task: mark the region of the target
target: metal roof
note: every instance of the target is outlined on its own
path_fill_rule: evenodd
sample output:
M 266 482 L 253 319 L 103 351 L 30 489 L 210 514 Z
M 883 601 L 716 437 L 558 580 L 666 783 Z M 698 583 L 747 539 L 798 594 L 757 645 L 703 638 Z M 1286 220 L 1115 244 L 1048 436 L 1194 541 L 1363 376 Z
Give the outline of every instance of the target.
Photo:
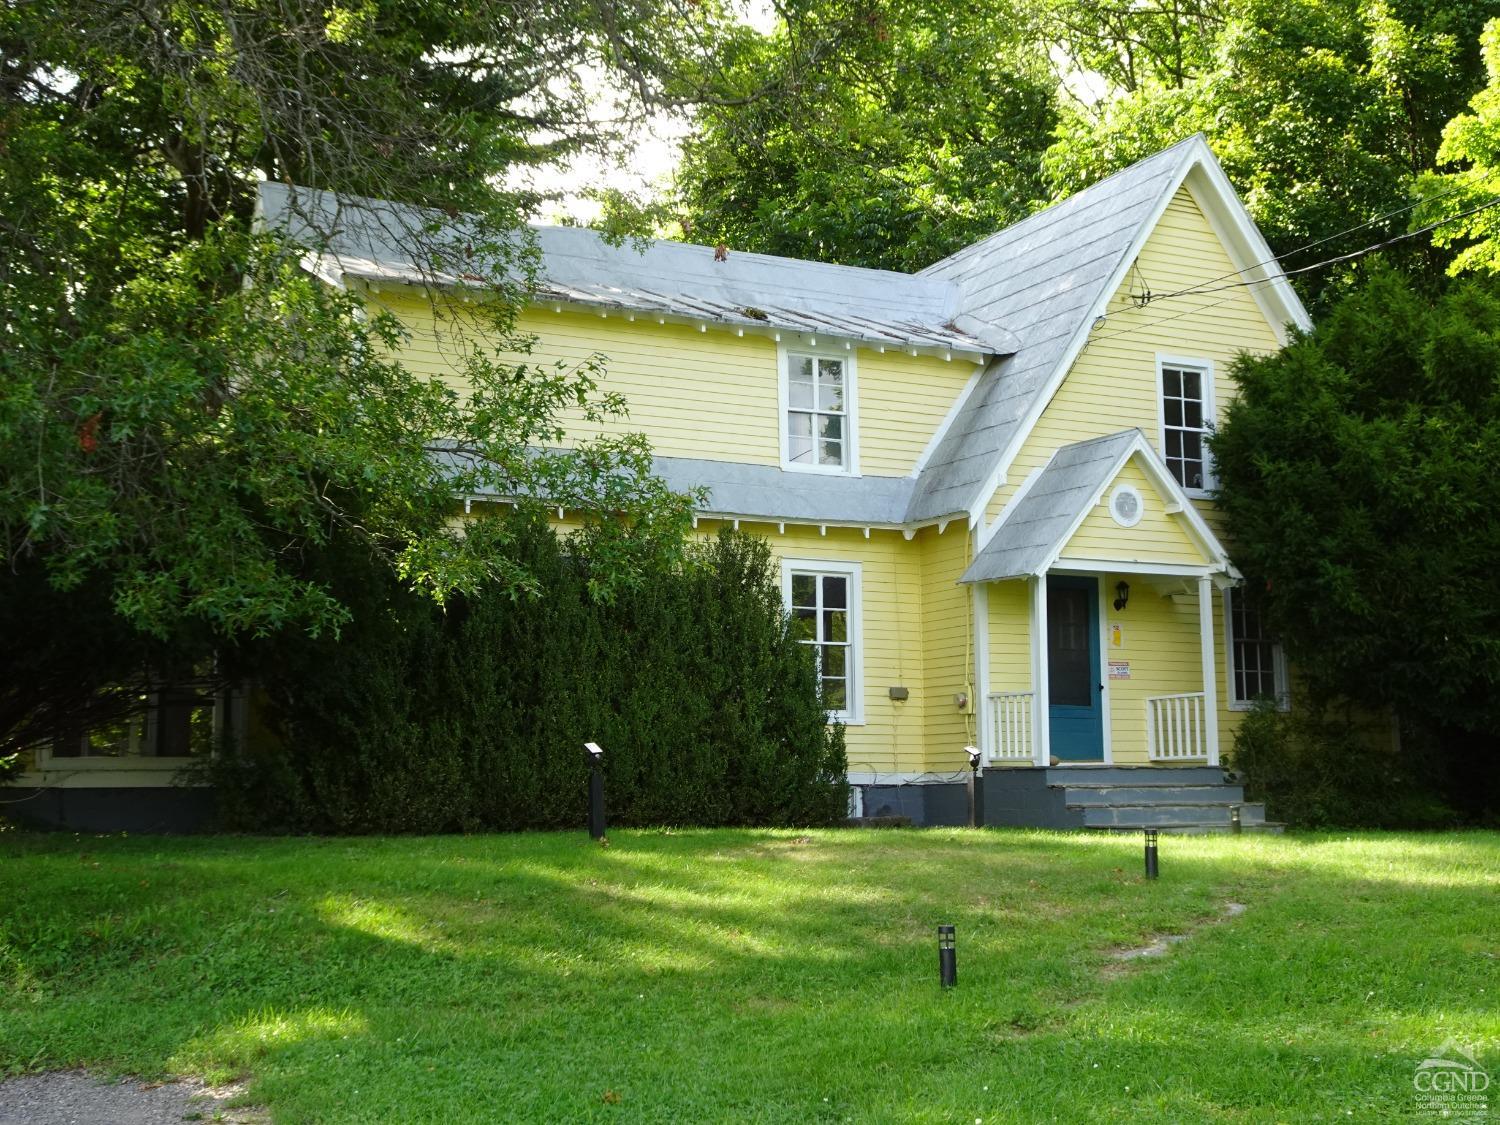
M 1129 450 L 1142 435 L 1136 428 L 1066 446 L 1056 453 L 1022 495 L 1010 502 L 1001 524 L 959 580 L 968 583 L 1007 579 L 1035 574 L 1045 568 L 1060 549 L 1079 516 L 1109 482 Z
M 1056 561 L 1091 508 L 1102 501 L 1103 492 L 1129 460 L 1136 459 L 1172 513 L 1180 517 L 1189 536 L 1203 553 L 1205 566 L 1219 573 L 1234 573 L 1226 551 L 1141 430 L 1134 428 L 1060 447 L 1042 468 L 1026 479 L 959 582 L 973 583 L 1044 574 Z
M 1015 353 L 988 366 L 925 467 L 906 518 L 915 521 L 969 509 L 1065 357 L 1070 343 L 1093 314 L 1123 258 L 1165 193 L 1181 182 L 1184 164 L 1200 155 L 1201 139 L 1196 136 L 1152 156 L 924 270 L 922 276 L 947 279 L 961 286 L 964 313 L 1005 324 L 1020 340 Z
M 1226 248 L 1265 284 L 1253 290 L 1272 316 L 1307 327 L 1308 318 L 1200 134 L 1189 138 L 913 275 L 731 251 L 719 262 L 713 248 L 661 241 L 615 246 L 583 228 L 533 227 L 529 235 L 539 256 L 540 299 L 778 332 L 819 334 L 876 345 L 953 352 L 986 362 L 916 476 L 865 487 L 877 478 L 802 477 L 769 467 L 661 457 L 664 467 L 708 466 L 724 499 L 712 506 L 729 514 L 838 520 L 840 515 L 797 516 L 796 511 L 825 512 L 842 504 L 881 515 L 849 517 L 851 522 L 915 525 L 972 511 L 997 480 L 1075 355 L 1152 224 L 1182 183 L 1197 184 L 1225 224 Z M 414 284 L 480 285 L 481 278 L 419 268 L 405 248 L 433 241 L 433 230 L 463 231 L 463 219 L 399 205 L 263 182 L 259 202 L 261 221 L 316 249 L 308 265 L 330 280 L 345 276 Z M 903 510 L 887 510 L 905 488 Z
M 537 299 L 643 312 L 759 329 L 778 329 L 884 345 L 958 352 L 976 358 L 1013 351 L 1019 342 L 1008 330 L 961 311 L 959 286 L 942 278 L 814 262 L 732 250 L 720 261 L 714 248 L 651 239 L 612 245 L 595 231 L 572 227 L 534 226 L 528 229 L 539 251 Z M 410 248 L 432 242 L 434 225 L 460 229 L 463 221 L 403 205 L 265 182 L 258 185 L 261 221 L 313 249 L 319 272 L 392 283 L 473 285 L 481 278 L 418 265 Z
M 835 475 L 791 472 L 772 466 L 675 457 L 655 457 L 656 471 L 677 492 L 706 486 L 710 496 L 700 507 L 703 512 L 737 517 L 869 525 L 901 525 L 916 480 L 911 477 L 867 476 L 851 477 Z
M 701 515 L 758 520 L 874 526 L 900 526 L 915 481 L 914 477 L 866 476 L 856 477 L 790 472 L 775 466 L 656 455 L 653 459 L 653 472 L 677 493 L 706 488 L 708 496 L 697 508 Z M 453 451 L 434 454 L 436 460 L 456 471 L 470 464 L 470 454 Z M 493 490 L 481 494 L 510 500 Z

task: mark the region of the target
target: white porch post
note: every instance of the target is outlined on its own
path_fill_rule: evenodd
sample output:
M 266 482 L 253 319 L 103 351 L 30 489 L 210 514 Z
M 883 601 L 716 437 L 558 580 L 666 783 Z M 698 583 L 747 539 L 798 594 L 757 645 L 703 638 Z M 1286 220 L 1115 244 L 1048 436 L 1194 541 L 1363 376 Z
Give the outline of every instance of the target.
M 1035 765 L 1045 767 L 1050 759 L 1050 739 L 1048 702 L 1049 694 L 1047 652 L 1047 595 L 1046 574 L 1030 577 L 1032 601 L 1030 620 L 1031 627 L 1030 646 L 1032 665 L 1032 721 Z
M 973 690 L 976 697 L 972 704 L 977 721 L 977 744 L 981 751 L 983 764 L 988 765 L 994 752 L 992 720 L 988 698 L 990 690 L 989 625 L 987 583 L 978 582 L 971 585 L 973 599 L 975 668 Z
M 1198 592 L 1200 623 L 1200 644 L 1202 667 L 1204 710 L 1204 725 L 1208 766 L 1219 766 L 1218 713 L 1216 695 L 1216 678 L 1217 663 L 1214 650 L 1213 583 L 1209 576 L 1201 576 L 1198 581 Z

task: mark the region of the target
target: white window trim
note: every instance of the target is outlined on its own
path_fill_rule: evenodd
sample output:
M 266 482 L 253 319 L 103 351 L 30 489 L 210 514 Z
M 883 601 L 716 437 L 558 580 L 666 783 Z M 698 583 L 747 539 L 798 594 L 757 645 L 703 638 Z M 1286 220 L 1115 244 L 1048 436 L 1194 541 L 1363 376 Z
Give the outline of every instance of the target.
M 36 751 L 36 768 L 44 770 L 132 771 L 143 770 L 175 771 L 204 760 L 201 756 L 189 755 L 168 756 L 142 754 L 140 748 L 154 744 L 157 734 L 159 693 L 151 692 L 151 701 L 143 715 L 142 732 L 132 753 L 119 756 L 61 756 L 54 753 L 52 741 L 40 744 Z M 243 740 L 245 725 L 245 691 L 242 687 L 229 686 L 214 694 L 213 727 L 216 741 L 225 733 L 224 714 L 227 705 L 230 711 L 232 725 L 230 731 L 236 738 Z
M 778 384 L 778 428 L 780 465 L 786 471 L 827 475 L 859 476 L 858 403 L 857 363 L 854 349 L 823 345 L 811 346 L 782 342 L 777 344 Z M 846 438 L 847 466 L 812 465 L 793 463 L 789 457 L 789 357 L 794 354 L 844 361 L 847 434 Z
M 1116 485 L 1108 497 L 1107 509 L 1112 521 L 1123 528 L 1132 528 L 1139 525 L 1145 514 L 1145 501 L 1139 490 L 1129 483 Z M 1123 495 L 1133 496 L 1136 502 L 1136 513 L 1134 518 L 1128 521 L 1121 518 L 1117 512 L 1115 507 L 1117 499 Z
M 1163 464 L 1167 464 L 1166 424 L 1164 406 L 1164 378 L 1163 371 L 1164 367 L 1185 368 L 1199 371 L 1202 375 L 1204 434 L 1204 472 L 1208 488 L 1196 489 L 1183 485 L 1183 490 L 1190 498 L 1209 499 L 1217 482 L 1217 473 L 1206 444 L 1206 436 L 1213 431 L 1217 424 L 1214 363 L 1212 359 L 1156 353 L 1156 406 L 1158 418 L 1158 448 Z
M 1234 645 L 1235 637 L 1230 601 L 1231 590 L 1241 590 L 1243 586 L 1225 588 L 1221 595 L 1224 636 L 1225 692 L 1226 708 L 1233 712 L 1246 712 L 1254 709 L 1259 700 L 1239 698 L 1236 689 Z M 1284 712 L 1290 710 L 1290 696 L 1285 657 L 1281 644 L 1273 641 L 1273 666 L 1277 689 L 1276 696 L 1277 709 Z
M 790 614 L 792 602 L 791 581 L 793 573 L 846 576 L 849 580 L 849 682 L 846 689 L 849 706 L 842 711 L 829 711 L 829 720 L 842 722 L 848 726 L 864 725 L 864 684 L 862 606 L 862 563 L 806 558 L 784 558 L 780 561 L 784 610 Z

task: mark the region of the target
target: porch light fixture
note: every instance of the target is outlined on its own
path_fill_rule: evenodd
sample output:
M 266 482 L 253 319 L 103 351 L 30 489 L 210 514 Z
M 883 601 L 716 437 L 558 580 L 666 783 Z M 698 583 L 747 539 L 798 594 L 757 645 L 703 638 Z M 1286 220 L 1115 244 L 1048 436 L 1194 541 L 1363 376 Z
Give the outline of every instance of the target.
M 1153 828 L 1145 828 L 1144 834 L 1145 841 L 1144 852 L 1145 877 L 1149 880 L 1156 880 L 1159 876 L 1158 853 L 1158 830 Z
M 1122 611 L 1127 606 L 1129 597 L 1130 589 L 1128 582 L 1122 580 L 1117 583 L 1115 590 L 1116 597 L 1112 605 L 1116 611 Z
M 955 927 L 950 924 L 940 924 L 937 928 L 939 957 L 940 983 L 943 988 L 951 988 L 956 986 L 956 964 Z

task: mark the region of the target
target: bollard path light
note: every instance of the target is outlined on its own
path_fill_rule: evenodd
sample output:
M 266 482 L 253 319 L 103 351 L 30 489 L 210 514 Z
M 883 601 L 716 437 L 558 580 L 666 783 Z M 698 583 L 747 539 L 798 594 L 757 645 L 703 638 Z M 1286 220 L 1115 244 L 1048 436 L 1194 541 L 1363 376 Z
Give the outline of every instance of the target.
M 941 924 L 937 926 L 939 957 L 940 983 L 942 988 L 951 988 L 956 986 L 956 964 L 955 927 L 950 924 Z
M 589 784 L 589 801 L 588 824 L 590 836 L 596 840 L 604 839 L 606 832 L 606 819 L 604 797 L 604 781 L 602 770 L 603 749 L 596 742 L 585 742 L 584 747 L 590 758 L 591 770 Z
M 1144 857 L 1145 867 L 1145 878 L 1152 880 L 1157 879 L 1159 874 L 1158 859 L 1158 829 L 1148 828 L 1144 830 L 1145 844 Z
M 981 750 L 977 747 L 970 745 L 964 748 L 969 760 L 971 775 L 969 780 L 967 793 L 968 805 L 968 827 L 978 827 L 979 818 L 977 807 L 977 797 L 979 773 L 982 756 Z
M 1237 805 L 1231 805 L 1229 812 L 1230 824 L 1230 831 L 1234 834 L 1240 834 L 1242 830 L 1241 806 Z

